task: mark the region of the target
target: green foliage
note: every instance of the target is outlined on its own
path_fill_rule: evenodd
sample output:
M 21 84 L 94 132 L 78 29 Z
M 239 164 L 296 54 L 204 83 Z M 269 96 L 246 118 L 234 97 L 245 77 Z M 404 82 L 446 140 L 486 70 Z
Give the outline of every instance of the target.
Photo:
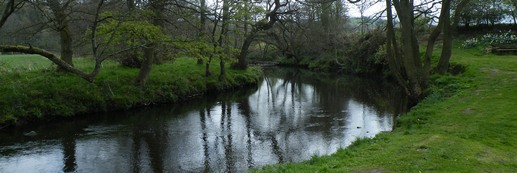
M 154 25 L 147 20 L 139 20 L 135 19 L 123 20 L 117 20 L 113 17 L 106 19 L 107 21 L 98 26 L 97 31 L 98 34 L 104 44 L 122 45 L 126 45 L 132 47 L 139 46 L 154 42 L 159 42 L 171 39 L 161 31 L 163 30 L 158 26 Z M 113 15 L 110 13 L 106 13 L 101 16 L 108 16 Z
M 375 31 L 367 34 L 358 38 L 350 49 L 350 50 L 346 55 L 345 61 L 343 64 L 342 68 L 350 73 L 361 74 L 381 74 L 387 70 L 387 65 L 385 51 L 383 46 L 385 46 L 386 38 L 383 32 L 379 31 Z
M 217 76 L 205 78 L 203 66 L 197 66 L 194 58 L 178 58 L 174 63 L 170 62 L 155 66 L 149 77 L 148 84 L 144 87 L 133 86 L 133 80 L 139 70 L 109 64 L 111 68 L 105 68 L 94 83 L 89 83 L 74 75 L 59 73 L 52 71 L 35 70 L 26 72 L 0 74 L 0 80 L 4 82 L 0 87 L 0 124 L 13 123 L 20 121 L 34 121 L 44 119 L 50 119 L 58 117 L 65 117 L 94 112 L 118 110 L 158 103 L 174 102 L 210 92 L 217 92 L 233 88 L 257 83 L 262 75 L 260 69 L 252 67 L 247 70 L 239 70 L 227 69 L 226 80 L 221 81 Z M 77 65 L 81 68 L 92 68 L 87 65 L 82 65 L 80 61 Z M 218 62 L 210 70 L 219 70 Z
M 119 17 L 124 15 L 122 15 L 111 12 L 106 12 L 100 15 L 107 19 L 97 27 L 97 39 L 99 40 L 100 44 L 106 46 L 108 52 L 115 52 L 118 54 L 115 58 L 124 66 L 136 68 L 141 66 L 143 59 L 143 49 L 151 44 L 156 48 L 155 57 L 158 57 L 158 62 L 159 62 L 175 59 L 175 54 L 170 48 L 170 43 L 172 42 L 172 38 L 163 32 L 161 27 L 152 24 L 150 20 L 145 20 L 150 16 L 149 12 L 143 11 L 139 14 L 141 15 Z M 87 34 L 92 34 L 89 30 Z
M 230 60 L 230 62 L 234 60 L 232 55 L 239 51 L 238 50 L 230 47 L 228 48 L 229 54 L 227 54 L 225 48 L 222 47 L 215 44 L 204 41 L 200 41 L 192 40 L 185 38 L 176 38 L 171 44 L 178 52 L 177 56 L 184 56 L 193 57 L 199 59 L 203 59 L 205 62 L 209 57 L 219 59 Z

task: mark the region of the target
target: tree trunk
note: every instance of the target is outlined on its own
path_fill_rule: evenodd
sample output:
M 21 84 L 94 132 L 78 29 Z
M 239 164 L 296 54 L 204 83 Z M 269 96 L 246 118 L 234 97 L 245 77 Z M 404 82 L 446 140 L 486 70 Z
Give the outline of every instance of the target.
M 206 31 L 206 0 L 200 0 L 200 30 L 199 37 L 204 41 L 205 41 Z M 198 58 L 196 63 L 200 65 L 203 64 L 203 60 L 202 58 Z
M 62 2 L 55 0 L 49 0 L 48 2 L 48 6 L 51 10 L 54 16 L 56 31 L 59 32 L 60 37 L 61 55 L 61 59 L 65 62 L 72 66 L 74 66 L 72 60 L 73 55 L 72 44 L 72 39 L 69 27 L 68 18 L 67 12 L 65 11 L 68 7 L 68 6 L 71 1 L 71 0 L 63 2 Z M 66 70 L 59 67 L 58 66 L 58 71 L 66 71 Z
M 206 63 L 205 68 L 205 76 L 208 77 L 211 75 L 210 70 L 210 64 L 211 60 L 208 60 Z M 209 58 L 211 59 L 211 57 Z
M 426 87 L 423 74 L 423 69 L 419 55 L 419 47 L 414 28 L 414 19 L 413 8 L 414 8 L 412 0 L 406 0 L 402 1 L 398 0 L 394 0 L 394 5 L 400 20 L 401 28 L 401 37 L 403 42 L 402 47 L 403 64 L 407 76 L 408 82 L 409 96 L 412 102 L 416 102 L 423 97 L 423 92 Z
M 229 11 L 229 0 L 223 0 L 223 16 L 221 32 L 218 42 L 219 46 L 223 48 L 224 48 L 224 55 L 220 57 L 220 70 L 219 79 L 224 79 L 225 77 L 225 64 L 224 62 L 225 56 L 229 56 L 229 47 L 228 42 L 229 44 L 228 38 L 229 40 L 228 34 L 229 18 L 230 20 Z
M 220 61 L 220 73 L 219 78 L 220 80 L 224 80 L 226 78 L 225 74 L 226 74 L 225 67 L 225 63 L 222 58 Z
M 426 49 L 424 61 L 424 73 L 425 81 L 428 81 L 431 70 L 431 61 L 435 43 L 441 33 L 443 29 L 444 24 L 443 24 L 445 16 L 447 15 L 446 10 L 449 10 L 445 8 L 442 8 L 440 13 L 438 25 L 436 27 L 432 32 L 428 39 L 427 47 Z M 444 0 L 444 2 L 447 1 L 451 1 L 449 0 Z M 443 4 L 442 7 L 444 7 Z
M 148 76 L 151 72 L 152 66 L 155 60 L 156 43 L 151 43 L 144 48 L 144 59 L 140 68 L 139 73 L 136 79 L 135 80 L 135 84 L 139 86 L 143 86 L 146 84 Z M 163 28 L 164 22 L 164 18 L 163 13 L 165 9 L 165 5 L 164 0 L 151 0 L 150 3 L 151 10 L 154 12 L 153 20 L 153 24 L 160 27 L 161 28 Z
M 67 23 L 65 23 L 60 31 L 60 35 L 61 53 L 61 59 L 72 66 L 74 66 L 72 59 L 73 58 L 72 41 L 72 37 L 70 33 L 69 26 Z M 59 70 L 64 70 L 62 69 L 61 69 Z
M 146 83 L 151 70 L 154 59 L 154 49 L 155 51 L 154 45 L 151 45 L 145 48 L 144 49 L 144 59 L 141 66 L 137 77 L 135 80 L 135 84 L 139 86 L 144 86 Z
M 387 13 L 387 40 L 386 44 L 387 58 L 388 64 L 390 68 L 390 69 L 400 86 L 403 87 L 407 95 L 409 95 L 409 92 L 407 84 L 401 72 L 401 65 L 400 61 L 399 50 L 396 39 L 395 34 L 393 21 L 393 17 L 391 7 L 391 0 L 386 0 L 386 4 L 388 8 L 386 9 Z
M 246 69 L 248 66 L 247 57 L 249 49 L 250 46 L 254 39 L 255 35 L 254 33 L 250 33 L 246 38 L 243 43 L 241 47 L 241 50 L 237 58 L 238 58 L 238 62 L 232 66 L 234 67 L 232 68 L 242 69 Z
M 451 30 L 450 13 L 450 8 L 451 0 L 444 0 L 444 4 L 442 6 L 442 12 L 445 12 L 444 17 L 440 22 L 443 20 L 443 46 L 441 55 L 438 66 L 437 67 L 437 73 L 440 74 L 445 74 L 447 71 L 449 67 L 449 61 L 451 56 L 452 46 L 452 34 Z

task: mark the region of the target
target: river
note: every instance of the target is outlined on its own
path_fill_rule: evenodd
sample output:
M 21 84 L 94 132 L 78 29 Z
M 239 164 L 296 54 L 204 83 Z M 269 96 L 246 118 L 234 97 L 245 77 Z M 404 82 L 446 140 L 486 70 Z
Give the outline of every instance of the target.
M 182 103 L 167 105 L 159 105 L 127 111 L 81 116 L 77 118 L 19 128 L 0 131 L 0 172 L 88 172 L 244 172 L 250 168 L 272 164 L 307 160 L 316 155 L 329 155 L 349 145 L 358 138 L 370 138 L 381 132 L 392 130 L 395 116 L 406 110 L 404 94 L 394 85 L 380 79 L 316 73 L 298 69 L 284 68 L 270 68 L 264 70 L 264 81 L 256 87 L 237 90 L 230 93 L 216 94 Z M 27 133 L 32 131 L 36 132 L 35 136 Z

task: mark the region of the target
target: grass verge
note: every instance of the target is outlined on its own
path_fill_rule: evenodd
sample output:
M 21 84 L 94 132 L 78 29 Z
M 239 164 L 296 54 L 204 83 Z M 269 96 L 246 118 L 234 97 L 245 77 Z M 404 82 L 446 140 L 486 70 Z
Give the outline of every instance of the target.
M 468 66 L 466 72 L 457 76 L 433 76 L 432 94 L 416 106 L 407 114 L 399 117 L 396 122 L 397 126 L 393 132 L 381 134 L 372 139 L 363 139 L 356 142 L 347 149 L 342 149 L 330 156 L 316 157 L 304 162 L 268 166 L 250 171 L 253 172 L 517 172 L 517 56 L 501 56 L 486 54 L 479 50 L 473 49 L 455 49 L 453 53 L 452 62 Z
M 262 76 L 260 68 L 252 67 L 247 70 L 239 70 L 227 69 L 225 80 L 219 80 L 218 76 L 219 68 L 219 63 L 212 63 L 211 68 L 213 75 L 208 78 L 204 76 L 204 65 L 196 65 L 196 60 L 189 58 L 179 58 L 174 61 L 154 66 L 149 77 L 149 81 L 145 87 L 138 87 L 132 84 L 139 70 L 119 66 L 112 62 L 107 62 L 94 83 L 89 83 L 75 75 L 55 72 L 46 61 L 32 56 L 24 57 L 0 56 L 0 62 L 4 62 L 4 71 L 0 71 L 0 125 L 17 124 L 22 122 L 53 119 L 59 117 L 68 117 L 80 114 L 116 110 L 121 110 L 158 103 L 164 103 L 175 102 L 211 92 L 217 92 L 247 85 L 256 84 Z M 83 69 L 91 69 L 92 65 L 85 59 L 76 61 L 76 66 Z M 32 59 L 36 65 L 27 66 L 27 59 Z

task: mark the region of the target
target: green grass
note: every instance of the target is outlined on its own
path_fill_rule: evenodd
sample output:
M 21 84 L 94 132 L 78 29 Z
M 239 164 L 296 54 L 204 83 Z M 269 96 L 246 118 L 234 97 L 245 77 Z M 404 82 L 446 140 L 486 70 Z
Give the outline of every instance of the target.
M 468 66 L 466 72 L 458 76 L 433 76 L 433 87 L 430 95 L 406 114 L 399 117 L 396 122 L 397 126 L 393 132 L 383 133 L 372 139 L 362 139 L 346 149 L 342 149 L 330 156 L 317 157 L 304 162 L 268 166 L 250 171 L 253 172 L 517 172 L 517 56 L 500 56 L 484 53 L 477 49 L 454 49 L 451 62 Z
M 211 68 L 212 76 L 204 78 L 204 66 L 196 64 L 196 60 L 189 58 L 179 58 L 175 61 L 153 66 L 147 85 L 143 87 L 133 86 L 133 81 L 139 70 L 119 66 L 114 62 L 106 62 L 97 79 L 94 83 L 89 83 L 75 75 L 55 72 L 54 67 L 45 67 L 46 60 L 34 56 L 20 57 L 16 56 L 0 56 L 0 62 L 8 62 L 13 66 L 25 68 L 27 63 L 43 64 L 41 69 L 7 70 L 0 73 L 0 120 L 0 124 L 14 124 L 25 121 L 43 120 L 94 112 L 126 109 L 158 103 L 165 103 L 174 102 L 210 92 L 216 92 L 233 88 L 257 83 L 262 75 L 260 69 L 253 67 L 246 70 L 239 70 L 227 69 L 226 80 L 219 80 L 218 76 L 219 68 L 219 63 L 212 63 Z M 87 70 L 93 67 L 89 59 L 82 59 L 75 62 L 77 67 Z

